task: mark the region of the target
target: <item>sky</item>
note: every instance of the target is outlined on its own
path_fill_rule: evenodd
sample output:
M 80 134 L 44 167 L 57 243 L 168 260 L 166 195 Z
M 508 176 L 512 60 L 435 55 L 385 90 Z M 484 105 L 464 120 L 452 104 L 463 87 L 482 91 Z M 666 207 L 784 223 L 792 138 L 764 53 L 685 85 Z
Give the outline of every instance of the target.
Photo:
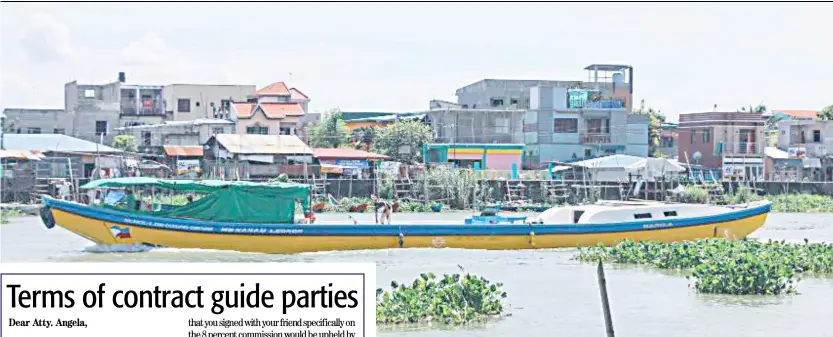
M 427 109 L 430 99 L 456 101 L 455 90 L 485 78 L 562 80 L 587 80 L 583 67 L 595 63 L 627 64 L 634 66 L 634 100 L 664 112 L 672 122 L 681 113 L 718 110 L 734 111 L 743 106 L 763 104 L 770 109 L 818 110 L 833 103 L 833 26 L 828 22 L 833 3 L 318 3 L 1 3 L 0 8 L 0 108 L 63 108 L 63 85 L 71 81 L 101 85 L 115 81 L 119 71 L 126 72 L 127 83 L 157 85 L 180 83 L 215 84 L 255 84 L 258 88 L 281 80 L 309 95 L 311 112 L 340 108 L 344 111 L 411 111 Z

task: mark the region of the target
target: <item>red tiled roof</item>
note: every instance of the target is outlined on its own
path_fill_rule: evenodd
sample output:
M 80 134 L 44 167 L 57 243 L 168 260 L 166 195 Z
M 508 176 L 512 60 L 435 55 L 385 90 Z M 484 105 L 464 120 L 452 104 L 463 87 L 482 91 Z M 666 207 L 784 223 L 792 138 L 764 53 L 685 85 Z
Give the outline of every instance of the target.
M 784 114 L 790 116 L 794 118 L 809 119 L 814 119 L 818 118 L 818 111 L 810 110 L 773 110 L 773 112 L 783 113 Z
M 302 92 L 296 88 L 291 88 L 290 91 L 292 95 L 292 99 L 309 99 L 309 97 Z
M 263 103 L 242 103 L 233 103 L 235 112 L 236 112 L 238 118 L 244 119 L 248 119 L 252 117 L 257 106 L 259 105 L 268 119 L 281 119 L 287 116 L 302 116 L 305 114 L 302 106 L 298 103 L 279 103 L 275 102 Z
M 238 118 L 250 118 L 252 115 L 252 111 L 257 104 L 257 103 L 235 102 L 232 104 L 235 112 Z
M 202 146 L 179 146 L 165 145 L 163 147 L 166 155 L 174 157 L 176 156 L 191 157 L 202 157 L 204 153 Z
M 353 159 L 366 160 L 389 159 L 389 156 L 373 153 L 355 149 L 339 148 L 314 148 L 313 150 L 315 159 Z
M 291 94 L 284 82 L 276 82 L 258 90 L 254 94 L 254 96 L 275 95 L 289 95 Z
M 283 118 L 287 116 L 300 116 L 305 115 L 302 106 L 298 103 L 259 103 L 268 118 L 272 119 L 279 118 Z

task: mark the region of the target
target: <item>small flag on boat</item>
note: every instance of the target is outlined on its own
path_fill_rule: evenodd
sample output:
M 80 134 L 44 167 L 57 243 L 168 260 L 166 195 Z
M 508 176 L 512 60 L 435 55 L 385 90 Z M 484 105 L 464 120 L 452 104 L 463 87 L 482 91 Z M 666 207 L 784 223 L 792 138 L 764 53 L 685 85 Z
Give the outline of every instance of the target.
M 338 207 L 339 205 L 338 201 L 329 193 L 328 194 L 328 200 L 334 207 Z

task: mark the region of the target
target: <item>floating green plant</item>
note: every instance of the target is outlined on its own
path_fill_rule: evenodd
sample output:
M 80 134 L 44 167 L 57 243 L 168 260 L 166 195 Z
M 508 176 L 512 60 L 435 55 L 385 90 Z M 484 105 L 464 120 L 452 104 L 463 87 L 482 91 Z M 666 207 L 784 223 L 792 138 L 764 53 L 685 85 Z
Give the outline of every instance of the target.
M 0 224 L 8 224 L 9 222 L 9 218 L 12 217 L 25 216 L 26 214 L 15 208 L 3 208 L 0 212 Z
M 805 244 L 798 244 L 773 241 L 763 242 L 748 240 L 706 239 L 702 240 L 668 243 L 624 241 L 614 246 L 599 246 L 579 249 L 576 260 L 594 262 L 600 260 L 610 263 L 625 263 L 650 265 L 662 269 L 686 269 L 691 271 L 691 276 L 694 280 L 694 287 L 698 292 L 743 295 L 748 294 L 775 295 L 795 292 L 795 286 L 800 273 L 833 273 L 833 244 L 815 243 L 811 244 L 805 239 Z
M 443 275 L 442 279 L 437 280 L 436 276 L 432 273 L 423 273 L 409 285 L 391 282 L 391 291 L 385 291 L 381 288 L 377 289 L 376 300 L 377 323 L 388 324 L 438 322 L 449 324 L 463 324 L 482 321 L 498 317 L 504 312 L 504 305 L 502 301 L 506 296 L 501 283 L 492 284 L 488 279 L 468 274 Z

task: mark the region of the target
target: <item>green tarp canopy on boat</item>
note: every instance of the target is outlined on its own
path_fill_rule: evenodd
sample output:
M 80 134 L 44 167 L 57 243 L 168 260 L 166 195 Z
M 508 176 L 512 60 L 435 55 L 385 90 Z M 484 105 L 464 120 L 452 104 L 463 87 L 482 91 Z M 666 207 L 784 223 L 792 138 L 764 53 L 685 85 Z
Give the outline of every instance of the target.
M 80 187 L 83 189 L 139 187 L 153 187 L 181 192 L 201 193 L 207 195 L 191 203 L 168 210 L 150 212 L 134 211 L 155 216 L 185 218 L 222 222 L 261 223 L 293 223 L 294 219 L 296 200 L 301 199 L 305 211 L 308 206 L 309 200 L 310 185 L 284 182 L 272 182 L 264 183 L 236 181 L 159 179 L 144 177 L 128 177 L 94 180 Z

